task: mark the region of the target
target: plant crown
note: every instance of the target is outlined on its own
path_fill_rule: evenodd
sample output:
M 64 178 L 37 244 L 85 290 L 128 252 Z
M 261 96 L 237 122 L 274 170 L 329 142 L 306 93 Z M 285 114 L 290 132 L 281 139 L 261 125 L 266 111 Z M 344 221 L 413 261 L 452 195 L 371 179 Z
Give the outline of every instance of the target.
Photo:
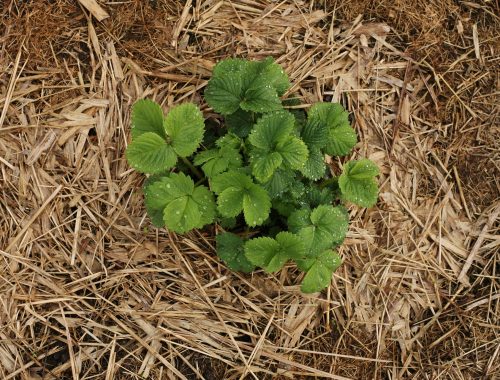
M 212 109 L 223 116 L 225 129 L 207 125 L 198 107 L 191 103 L 176 105 L 165 117 L 159 105 L 149 100 L 139 100 L 133 105 L 131 140 L 126 152 L 127 161 L 135 170 L 149 175 L 144 185 L 145 206 L 153 224 L 181 234 L 216 222 L 222 231 L 216 238 L 218 256 L 234 271 L 251 272 L 258 266 L 269 272 L 277 272 L 291 259 L 299 269 L 305 272 L 301 288 L 304 293 L 318 292 L 330 284 L 332 274 L 342 262 L 335 249 L 345 240 L 349 219 L 344 203 L 349 202 L 364 207 L 374 206 L 378 196 L 377 176 L 380 170 L 368 159 L 344 162 L 340 176 L 332 175 L 324 156 L 347 156 L 357 143 L 357 136 L 349 121 L 348 114 L 340 104 L 316 103 L 305 113 L 294 98 L 281 99 L 290 87 L 286 73 L 271 57 L 261 61 L 251 61 L 243 59 L 226 59 L 217 64 L 204 92 L 205 100 Z

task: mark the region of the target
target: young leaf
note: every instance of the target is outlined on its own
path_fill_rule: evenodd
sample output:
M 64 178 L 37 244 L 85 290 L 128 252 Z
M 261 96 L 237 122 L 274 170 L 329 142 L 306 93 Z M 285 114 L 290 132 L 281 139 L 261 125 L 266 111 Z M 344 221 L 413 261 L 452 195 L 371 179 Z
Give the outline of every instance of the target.
M 272 205 L 273 209 L 277 211 L 280 215 L 286 218 L 288 218 L 292 213 L 296 211 L 298 207 L 299 207 L 297 203 L 288 199 L 277 198 L 279 199 L 274 199 Z
M 162 110 L 158 104 L 148 99 L 137 100 L 132 107 L 132 123 L 131 134 L 133 140 L 145 133 L 152 132 L 164 138 L 167 138 L 163 124 L 163 114 Z
M 330 129 L 328 142 L 325 148 L 325 152 L 329 155 L 334 156 L 344 156 L 351 152 L 352 148 L 356 145 L 357 141 L 357 135 L 355 131 L 352 127 L 348 126 L 341 126 L 336 128 Z
M 356 144 L 357 140 L 357 136 L 355 130 L 350 126 L 348 114 L 340 104 L 328 103 L 315 103 L 308 112 L 308 124 L 305 133 L 305 139 L 313 142 L 318 140 L 315 137 L 319 138 L 321 133 L 324 133 L 324 127 L 327 131 L 327 135 L 324 141 L 325 152 L 330 155 L 335 156 L 343 156 L 348 154 Z
M 262 237 L 249 240 L 245 244 L 245 254 L 248 260 L 253 264 L 262 267 L 268 272 L 272 273 L 277 271 L 282 268 L 285 263 L 290 259 L 298 259 L 303 257 L 305 252 L 303 243 L 298 236 L 288 232 L 281 232 L 276 235 L 276 240 L 268 237 Z
M 288 111 L 280 111 L 269 113 L 264 115 L 258 120 L 248 138 L 249 142 L 255 147 L 263 150 L 264 151 L 272 151 L 275 145 L 280 143 L 284 143 L 290 135 L 294 126 L 294 117 Z
M 324 154 L 319 150 L 327 144 L 329 130 L 328 126 L 317 119 L 310 118 L 304 127 L 301 131 L 301 138 L 305 143 L 309 151 L 309 155 L 307 160 L 301 170 L 303 175 L 308 178 L 313 180 L 317 180 L 325 175 L 326 167 L 324 160 Z
M 297 200 L 301 199 L 306 191 L 306 189 L 304 183 L 298 180 L 294 181 L 293 180 L 290 184 L 289 183 L 288 192 L 292 198 L 292 199 Z
M 271 204 L 269 196 L 266 190 L 260 186 L 253 183 L 250 177 L 242 173 L 233 170 L 214 177 L 211 183 L 211 188 L 219 195 L 218 200 L 218 209 L 221 214 L 226 217 L 232 217 L 236 216 L 243 210 L 246 223 L 251 227 L 262 224 L 268 218 Z
M 194 163 L 196 165 L 202 165 L 202 169 L 206 176 L 210 178 L 229 169 L 234 169 L 242 166 L 242 158 L 237 149 L 228 146 L 221 148 L 202 151 L 195 156 Z
M 204 129 L 204 118 L 197 106 L 191 103 L 185 103 L 172 108 L 165 119 L 165 128 L 169 137 L 171 140 L 171 144 L 176 153 L 181 157 L 186 157 L 194 153 L 203 139 Z
M 220 234 L 216 236 L 217 249 L 217 254 L 226 264 L 229 268 L 235 271 L 240 271 L 245 273 L 249 273 L 255 269 L 255 265 L 249 262 L 244 253 L 244 242 L 239 236 L 228 232 Z
M 249 140 L 254 148 L 251 155 L 251 160 L 252 174 L 261 182 L 267 182 L 273 174 L 283 163 L 288 167 L 293 169 L 297 169 L 302 167 L 307 159 L 308 150 L 303 142 L 298 138 L 291 135 L 294 125 L 294 117 L 289 112 L 283 111 L 266 114 L 259 119 L 249 136 Z
M 161 137 L 157 134 L 152 132 L 146 132 L 141 134 L 132 141 L 127 148 L 126 153 L 126 157 L 130 165 L 139 172 L 146 173 L 157 173 L 165 171 L 174 166 L 177 161 L 177 156 L 172 147 Z
M 343 172 L 339 178 L 338 183 L 344 199 L 363 207 L 370 207 L 376 204 L 378 196 L 378 186 L 375 177 L 379 172 L 378 167 L 371 161 L 367 159 L 363 159 L 358 161 L 349 161 L 344 165 Z
M 328 250 L 322 252 L 308 262 L 308 267 L 307 272 L 303 280 L 301 288 L 302 292 L 309 293 L 319 292 L 325 288 L 330 284 L 332 274 L 341 264 L 341 259 L 337 252 Z
M 146 202 L 148 208 L 156 211 L 163 210 L 163 219 L 166 227 L 176 232 L 183 233 L 195 228 L 200 228 L 212 222 L 215 216 L 215 204 L 212 193 L 204 186 L 195 187 L 192 179 L 181 173 L 178 174 L 174 173 L 168 177 L 164 177 L 150 184 L 145 190 Z

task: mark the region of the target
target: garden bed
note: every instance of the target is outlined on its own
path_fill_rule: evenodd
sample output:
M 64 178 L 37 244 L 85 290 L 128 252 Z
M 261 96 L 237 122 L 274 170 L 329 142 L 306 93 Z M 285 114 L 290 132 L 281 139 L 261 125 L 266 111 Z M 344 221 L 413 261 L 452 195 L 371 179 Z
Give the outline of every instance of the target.
M 1 379 L 140 379 L 296 379 L 305 378 L 358 379 L 492 379 L 500 374 L 499 297 L 498 268 L 499 255 L 500 169 L 498 89 L 498 13 L 493 2 L 428 2 L 427 6 L 364 1 L 341 2 L 190 1 L 134 1 L 84 8 L 92 1 L 58 0 L 25 2 L 6 1 L 2 13 L 0 64 L 0 373 Z M 201 105 L 205 117 L 218 121 L 200 97 L 215 63 L 229 56 L 261 59 L 271 55 L 284 67 L 302 103 L 339 101 L 349 110 L 360 140 L 351 158 L 368 157 L 380 166 L 380 200 L 375 208 L 350 207 L 351 226 L 340 252 L 344 261 L 326 292 L 306 296 L 300 292 L 299 272 L 290 265 L 274 276 L 259 271 L 249 275 L 230 272 L 215 256 L 213 230 L 207 229 L 180 236 L 152 226 L 146 215 L 140 189 L 144 178 L 130 169 L 123 155 L 130 136 L 130 107 L 138 98 L 153 98 L 166 110 L 187 100 Z M 335 172 L 343 162 L 335 160 L 329 163 Z

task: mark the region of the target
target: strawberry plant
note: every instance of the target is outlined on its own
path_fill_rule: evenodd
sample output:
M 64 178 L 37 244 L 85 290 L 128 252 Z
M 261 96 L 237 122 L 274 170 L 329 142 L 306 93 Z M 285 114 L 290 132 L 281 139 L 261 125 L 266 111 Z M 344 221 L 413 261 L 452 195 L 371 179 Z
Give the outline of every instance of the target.
M 319 292 L 330 284 L 332 274 L 342 262 L 335 249 L 344 241 L 349 221 L 345 203 L 352 203 L 364 207 L 374 206 L 378 195 L 377 177 L 378 167 L 368 159 L 344 162 L 340 175 L 335 175 L 325 160 L 326 156 L 341 157 L 349 154 L 357 142 L 357 136 L 349 121 L 348 114 L 340 104 L 318 103 L 311 106 L 306 113 L 298 107 L 295 99 L 282 99 L 290 86 L 287 75 L 271 57 L 261 61 L 252 61 L 241 59 L 226 59 L 216 65 L 204 93 L 206 103 L 222 116 L 223 128 L 206 123 L 197 105 L 187 103 L 172 107 L 165 117 L 159 105 L 149 100 L 139 100 L 133 106 L 131 140 L 126 152 L 127 161 L 135 170 L 149 175 L 144 185 L 145 206 L 153 224 L 180 233 L 212 224 L 217 224 L 217 254 L 232 271 L 252 272 L 258 266 L 271 273 L 277 272 L 291 259 L 304 274 L 301 288 L 304 293 Z

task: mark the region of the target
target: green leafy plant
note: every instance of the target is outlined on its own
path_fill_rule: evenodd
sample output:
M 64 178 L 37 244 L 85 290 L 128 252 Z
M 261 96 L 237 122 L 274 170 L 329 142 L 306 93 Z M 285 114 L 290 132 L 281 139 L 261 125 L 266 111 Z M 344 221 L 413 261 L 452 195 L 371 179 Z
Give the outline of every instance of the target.
M 349 121 L 348 113 L 340 104 L 316 103 L 304 112 L 295 98 L 283 99 L 290 86 L 286 73 L 271 57 L 261 61 L 226 59 L 216 64 L 204 94 L 208 105 L 223 116 L 225 127 L 213 129 L 207 126 L 197 105 L 187 103 L 172 107 L 166 117 L 158 104 L 148 100 L 140 100 L 133 105 L 131 139 L 126 154 L 129 164 L 138 171 L 149 175 L 144 185 L 145 206 L 153 224 L 180 233 L 213 224 L 217 225 L 217 253 L 230 269 L 249 273 L 259 267 L 270 273 L 278 271 L 289 261 L 294 261 L 299 269 L 305 272 L 301 288 L 304 293 L 318 292 L 330 284 L 332 274 L 342 263 L 336 249 L 344 240 L 348 231 L 349 219 L 346 202 L 369 208 L 376 203 L 378 195 L 377 166 L 368 159 L 344 162 L 341 172 L 335 176 L 335 169 L 326 164 L 325 156 L 347 156 L 357 143 L 357 136 Z

